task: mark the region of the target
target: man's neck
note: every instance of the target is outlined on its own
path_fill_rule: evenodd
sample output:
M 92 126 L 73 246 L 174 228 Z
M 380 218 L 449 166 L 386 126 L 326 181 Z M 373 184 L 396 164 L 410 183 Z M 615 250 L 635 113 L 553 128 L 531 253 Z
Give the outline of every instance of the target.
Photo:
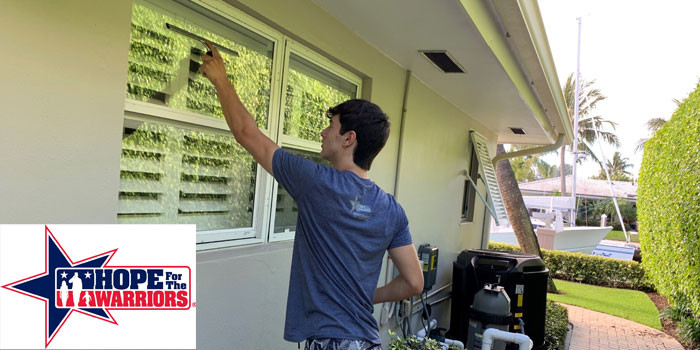
M 368 171 L 358 166 L 351 160 L 344 160 L 337 163 L 332 163 L 333 167 L 334 168 L 340 171 L 348 171 L 352 172 L 361 178 L 369 179 Z

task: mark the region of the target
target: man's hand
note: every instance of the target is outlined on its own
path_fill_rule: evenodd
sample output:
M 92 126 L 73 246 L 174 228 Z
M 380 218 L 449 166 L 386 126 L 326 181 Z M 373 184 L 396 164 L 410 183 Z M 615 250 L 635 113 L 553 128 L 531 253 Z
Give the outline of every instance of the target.
M 206 45 L 212 53 L 212 56 L 205 54 L 201 56 L 203 63 L 200 67 L 200 72 L 212 82 L 216 86 L 222 83 L 228 83 L 225 66 L 223 60 L 216 47 L 211 42 L 207 41 Z
M 202 55 L 203 64 L 200 68 L 201 73 L 210 80 L 216 89 L 225 119 L 236 140 L 243 146 L 266 171 L 272 174 L 272 161 L 274 152 L 280 147 L 260 131 L 252 117 L 240 100 L 233 86 L 228 79 L 223 60 L 215 46 L 210 42 L 206 41 L 206 45 L 212 51 L 212 56 L 206 55 Z

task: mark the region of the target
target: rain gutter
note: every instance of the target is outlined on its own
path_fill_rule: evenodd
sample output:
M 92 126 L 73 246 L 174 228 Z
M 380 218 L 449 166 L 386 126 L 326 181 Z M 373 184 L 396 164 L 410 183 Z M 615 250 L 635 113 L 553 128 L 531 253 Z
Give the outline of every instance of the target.
M 532 82 L 524 70 L 519 59 L 511 48 L 511 44 L 498 20 L 497 14 L 488 1 L 459 0 L 482 37 L 493 53 L 531 111 L 535 119 L 544 132 L 548 140 L 553 143 L 558 140 L 559 134 L 552 125 L 538 97 L 533 89 Z M 523 0 L 514 0 L 518 5 L 524 22 L 530 35 L 534 49 L 537 55 L 546 78 L 548 87 L 556 104 L 556 112 L 563 123 L 565 139 L 573 140 L 573 133 L 562 92 L 558 84 L 559 82 L 538 6 L 535 1 Z
M 550 90 L 555 102 L 558 114 L 564 127 L 567 139 L 573 141 L 573 130 L 572 123 L 569 117 L 564 96 L 561 88 L 559 85 L 559 80 L 541 15 L 537 1 L 521 0 L 517 0 L 519 6 L 527 27 Z

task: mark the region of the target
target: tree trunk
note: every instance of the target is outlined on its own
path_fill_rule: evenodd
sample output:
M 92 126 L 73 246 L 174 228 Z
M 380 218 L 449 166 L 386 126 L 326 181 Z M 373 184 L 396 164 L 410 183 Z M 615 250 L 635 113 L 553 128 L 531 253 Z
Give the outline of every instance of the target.
M 512 168 L 509 161 L 506 159 L 497 163 L 497 178 L 503 201 L 510 222 L 522 251 L 524 253 L 535 255 L 542 257 L 538 241 L 531 223 L 530 218 Z M 557 290 L 550 276 L 548 280 L 548 291 L 556 293 Z M 504 145 L 500 144 L 497 147 L 497 154 L 505 153 Z
M 565 155 L 566 145 L 562 145 L 560 152 L 560 190 L 561 196 L 565 196 L 566 194 L 565 164 Z

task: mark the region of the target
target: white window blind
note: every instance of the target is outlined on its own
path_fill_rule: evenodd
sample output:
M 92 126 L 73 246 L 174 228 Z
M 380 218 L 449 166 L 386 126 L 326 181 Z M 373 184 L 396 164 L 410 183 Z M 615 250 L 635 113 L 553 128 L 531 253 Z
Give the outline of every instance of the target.
M 479 167 L 486 189 L 486 198 L 477 190 L 476 179 L 473 179 L 467 174 L 468 179 L 472 182 L 473 187 L 490 212 L 497 224 L 502 220 L 508 221 L 507 215 L 498 184 L 495 171 L 486 144 L 486 139 L 475 131 L 470 131 L 470 138 L 479 161 Z

